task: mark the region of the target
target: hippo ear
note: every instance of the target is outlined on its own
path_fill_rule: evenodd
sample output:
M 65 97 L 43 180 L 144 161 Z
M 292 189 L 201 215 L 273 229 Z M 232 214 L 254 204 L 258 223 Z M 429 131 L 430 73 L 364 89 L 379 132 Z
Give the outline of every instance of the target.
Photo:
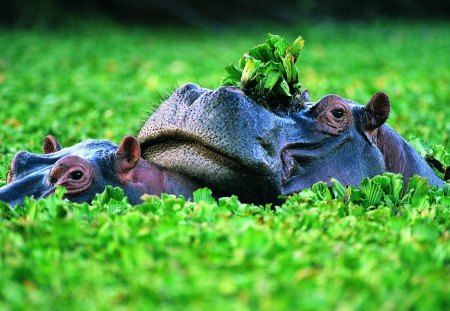
M 139 144 L 135 138 L 131 136 L 125 136 L 118 147 L 116 152 L 117 168 L 119 172 L 126 172 L 134 168 L 137 164 L 140 158 L 140 153 L 141 153 Z
M 379 127 L 386 121 L 389 116 L 390 112 L 390 100 L 387 94 L 381 92 L 377 92 L 371 99 L 368 104 L 364 107 L 363 122 L 364 127 L 366 131 L 371 131 Z
M 43 146 L 43 150 L 44 154 L 47 154 L 56 152 L 62 149 L 61 145 L 59 143 L 56 139 L 56 138 L 51 135 L 47 135 L 44 140 Z

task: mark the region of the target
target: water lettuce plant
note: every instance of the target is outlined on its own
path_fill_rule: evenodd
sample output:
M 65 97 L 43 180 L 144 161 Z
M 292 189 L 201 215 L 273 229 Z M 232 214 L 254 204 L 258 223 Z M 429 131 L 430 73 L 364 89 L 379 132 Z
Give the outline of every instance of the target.
M 406 309 L 443 310 L 449 303 L 448 289 L 450 208 L 450 183 L 439 189 L 430 186 L 425 178 L 413 177 L 405 187 L 401 175 L 388 173 L 363 180 L 361 187 L 345 187 L 335 180 L 331 187 L 322 182 L 289 197 L 281 206 L 243 204 L 235 196 L 215 199 L 207 188 L 195 191 L 193 203 L 172 195 L 147 196 L 141 205 L 131 206 L 121 189 L 109 187 L 90 203 L 75 204 L 63 199 L 64 189 L 60 188 L 50 197 L 38 200 L 26 199 L 24 207 L 14 209 L 0 202 L 0 280 L 0 309 L 26 309 L 55 310 L 76 309 L 90 310 L 155 308 L 193 310 L 213 308 L 217 310 L 242 309 L 340 309 Z
M 295 110 L 302 107 L 301 88 L 299 71 L 296 63 L 298 59 L 300 52 L 304 45 L 304 39 L 300 36 L 290 45 L 285 38 L 275 35 L 269 33 L 265 42 L 257 45 L 253 47 L 240 58 L 237 66 L 232 64 L 226 67 L 226 73 L 221 81 L 221 85 L 227 85 L 239 87 L 249 96 L 268 108 Z

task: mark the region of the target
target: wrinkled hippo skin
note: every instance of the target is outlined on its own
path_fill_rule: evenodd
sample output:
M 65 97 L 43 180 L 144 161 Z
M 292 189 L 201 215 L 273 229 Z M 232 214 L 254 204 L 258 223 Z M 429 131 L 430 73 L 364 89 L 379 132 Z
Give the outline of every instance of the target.
M 127 135 L 118 146 L 108 141 L 90 139 L 67 148 L 62 148 L 53 136 L 47 136 L 44 142 L 43 150 L 44 154 L 35 154 L 25 151 L 18 152 L 14 157 L 11 163 L 6 186 L 0 188 L 0 201 L 8 202 L 10 206 L 21 205 L 26 196 L 37 198 L 45 197 L 54 192 L 56 186 L 64 186 L 67 190 L 65 197 L 74 202 L 90 202 L 97 193 L 101 193 L 107 185 L 122 187 L 131 204 L 138 204 L 142 195 L 146 193 L 159 195 L 164 192 L 171 194 L 182 195 L 188 198 L 192 198 L 192 191 L 199 188 L 198 184 L 180 174 L 168 171 L 155 164 L 149 164 L 140 157 L 140 149 L 136 139 Z
M 384 123 L 390 114 L 390 99 L 385 93 L 376 93 L 365 106 L 335 95 L 328 95 L 316 102 L 308 102 L 302 111 L 294 112 L 268 110 L 245 95 L 238 88 L 222 87 L 212 91 L 193 84 L 187 84 L 174 92 L 151 116 L 142 128 L 138 136 L 143 156 L 146 160 L 196 180 L 203 186 L 210 187 L 217 196 L 237 194 L 242 201 L 257 203 L 279 202 L 278 196 L 292 194 L 319 181 L 329 182 L 332 177 L 347 185 L 359 185 L 362 179 L 386 172 L 402 173 L 406 181 L 415 174 L 428 178 L 432 185 L 442 186 L 443 182 L 405 140 Z

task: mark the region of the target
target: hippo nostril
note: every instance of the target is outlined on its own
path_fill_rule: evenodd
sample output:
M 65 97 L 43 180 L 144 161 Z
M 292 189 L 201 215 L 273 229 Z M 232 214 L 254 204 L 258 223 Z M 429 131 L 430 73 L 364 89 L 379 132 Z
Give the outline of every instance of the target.
M 178 102 L 181 98 L 181 102 L 185 102 L 187 105 L 191 105 L 198 97 L 207 91 L 206 89 L 202 88 L 198 85 L 191 83 L 186 84 L 177 90 L 175 96 L 178 100 Z
M 11 183 L 15 176 L 19 174 L 27 168 L 27 164 L 28 160 L 32 155 L 32 154 L 26 151 L 21 151 L 16 153 L 11 161 L 9 171 L 8 170 L 7 183 Z
M 27 159 L 29 158 L 31 154 L 29 152 L 25 151 L 18 151 L 14 156 L 11 162 L 11 164 L 10 166 L 13 171 L 17 169 L 19 167 L 26 164 Z
M 221 88 L 225 90 L 225 91 L 233 93 L 244 96 L 246 95 L 243 90 L 237 87 L 229 86 L 224 86 Z

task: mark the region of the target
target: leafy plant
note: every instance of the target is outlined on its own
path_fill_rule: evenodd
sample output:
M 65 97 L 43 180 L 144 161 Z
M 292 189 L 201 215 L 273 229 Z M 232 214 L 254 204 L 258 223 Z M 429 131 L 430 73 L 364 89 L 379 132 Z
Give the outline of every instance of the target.
M 241 57 L 237 66 L 232 64 L 226 67 L 226 74 L 221 81 L 221 85 L 227 85 L 239 87 L 248 95 L 253 98 L 258 102 L 269 108 L 291 110 L 295 110 L 300 109 L 303 105 L 303 99 L 301 95 L 301 85 L 299 81 L 299 71 L 296 63 L 298 59 L 300 52 L 304 45 L 304 40 L 300 35 L 290 46 L 285 38 L 272 34 L 268 34 L 266 42 L 253 47 Z

